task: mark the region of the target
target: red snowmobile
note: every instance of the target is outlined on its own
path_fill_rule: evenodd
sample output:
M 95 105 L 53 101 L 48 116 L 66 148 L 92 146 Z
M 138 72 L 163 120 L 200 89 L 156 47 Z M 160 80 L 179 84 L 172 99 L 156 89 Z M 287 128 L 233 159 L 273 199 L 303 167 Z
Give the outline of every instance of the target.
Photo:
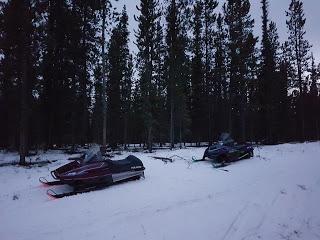
M 66 184 L 73 187 L 73 191 L 69 192 L 57 193 L 51 189 L 47 190 L 47 194 L 53 197 L 59 198 L 99 189 L 120 182 L 130 180 L 139 179 L 144 176 L 144 172 L 145 168 L 141 160 L 132 155 L 122 160 L 113 161 L 109 159 L 104 159 L 98 147 L 90 149 L 81 157 L 67 164 L 62 166 L 50 172 L 55 181 L 49 181 L 42 177 L 38 180 L 43 184 L 52 186 L 55 185 L 62 185 Z

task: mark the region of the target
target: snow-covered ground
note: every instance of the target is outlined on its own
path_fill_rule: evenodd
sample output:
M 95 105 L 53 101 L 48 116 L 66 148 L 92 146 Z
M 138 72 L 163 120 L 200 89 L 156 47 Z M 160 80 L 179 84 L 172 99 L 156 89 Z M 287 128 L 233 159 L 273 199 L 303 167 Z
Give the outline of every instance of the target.
M 0 168 L 0 240 L 71 239 L 83 240 L 130 239 L 175 239 L 192 240 L 197 239 L 240 240 L 261 239 L 272 240 L 283 239 L 288 240 L 303 239 L 307 240 L 320 239 L 320 142 L 316 143 L 288 144 L 256 148 L 254 158 L 236 163 L 226 168 L 229 172 L 212 168 L 209 162 L 189 163 L 179 158 L 172 163 L 165 164 L 159 160 L 154 160 L 151 156 L 167 156 L 178 155 L 190 160 L 192 156 L 201 158 L 204 148 L 193 148 L 173 151 L 161 150 L 153 154 L 139 153 L 134 154 L 142 160 L 146 168 L 145 179 L 116 185 L 102 190 L 56 200 L 52 200 L 45 194 L 47 189 L 38 182 L 39 176 L 48 176 L 50 171 L 67 161 L 67 155 L 51 152 L 41 156 L 41 160 L 62 159 L 45 167 L 34 167 L 30 169 L 10 166 Z M 8 156 L 4 153 L 0 153 L 0 159 L 13 159 L 14 155 Z M 128 153 L 116 157 L 124 158 Z

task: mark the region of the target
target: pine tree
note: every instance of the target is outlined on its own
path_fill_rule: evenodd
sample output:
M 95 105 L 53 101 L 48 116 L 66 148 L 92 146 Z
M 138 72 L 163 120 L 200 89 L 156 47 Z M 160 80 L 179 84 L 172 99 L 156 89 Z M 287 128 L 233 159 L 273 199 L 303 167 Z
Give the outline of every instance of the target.
M 309 51 L 311 47 L 309 43 L 305 38 L 306 31 L 305 30 L 305 26 L 306 20 L 305 15 L 303 9 L 303 2 L 299 0 L 292 0 L 290 4 L 289 9 L 286 13 L 288 18 L 287 22 L 287 26 L 289 35 L 288 40 L 288 45 L 290 48 L 292 56 L 291 57 L 292 63 L 296 68 L 297 70 L 293 85 L 298 87 L 301 94 L 303 94 L 303 80 L 302 78 L 303 72 L 307 70 L 308 65 L 308 61 L 310 58 Z
M 1 54 L 4 54 L 1 58 L 1 91 L 2 111 L 3 115 L 1 127 L 3 139 L 6 147 L 12 150 L 17 149 L 18 145 L 17 140 L 19 121 L 18 115 L 19 107 L 19 101 L 17 97 L 20 95 L 18 91 L 19 81 L 19 65 L 17 60 L 18 54 L 18 37 L 19 33 L 18 30 L 21 24 L 17 15 L 15 9 L 19 9 L 20 1 L 10 1 L 7 3 L 2 3 L 1 30 Z
M 228 28 L 229 41 L 228 46 L 230 50 L 230 78 L 229 95 L 230 99 L 229 120 L 229 130 L 234 136 L 242 141 L 246 140 L 246 118 L 247 96 L 247 79 L 250 74 L 247 65 L 251 58 L 257 39 L 252 34 L 254 22 L 249 14 L 250 10 L 250 2 L 247 0 L 228 0 L 224 6 L 225 21 Z M 239 128 L 239 132 L 235 130 Z
M 282 51 L 280 56 L 281 56 L 279 64 L 279 113 L 278 117 L 279 121 L 279 136 L 280 136 L 279 140 L 283 141 L 287 141 L 289 139 L 288 128 L 289 130 L 288 124 L 290 127 L 289 114 L 289 108 L 288 87 L 290 72 L 290 62 L 287 55 L 285 43 L 281 48 Z
M 203 6 L 202 2 L 198 0 L 195 3 L 193 7 L 193 13 L 192 26 L 193 30 L 192 49 L 193 59 L 192 57 L 191 74 L 192 96 L 191 100 L 192 106 L 191 105 L 192 127 L 192 131 L 194 139 L 199 143 L 201 141 L 204 134 L 204 128 L 207 122 L 203 121 L 205 114 L 205 105 L 206 87 L 204 79 L 203 49 Z
M 4 110 L 4 114 L 7 118 L 6 125 L 8 129 L 6 133 L 8 137 L 8 145 L 15 148 L 19 139 L 20 165 L 26 165 L 25 158 L 29 148 L 30 123 L 33 97 L 32 94 L 33 85 L 35 81 L 35 74 L 34 45 L 34 30 L 33 19 L 32 2 L 27 0 L 21 1 L 11 0 L 5 5 L 3 10 L 2 29 L 3 31 L 1 35 L 3 56 L 2 64 L 3 70 L 3 79 L 2 88 L 3 100 L 5 104 L 9 104 Z
M 41 95 L 43 117 L 44 137 L 44 141 L 48 147 L 52 147 L 55 144 L 61 145 L 63 141 L 62 136 L 65 129 L 66 120 L 65 118 L 66 110 L 73 104 L 66 100 L 67 88 L 66 83 L 68 67 L 68 63 L 71 55 L 67 52 L 69 39 L 68 38 L 68 25 L 65 23 L 69 23 L 71 14 L 67 6 L 64 1 L 60 0 L 58 1 L 47 1 L 48 11 L 48 19 L 46 25 L 44 58 L 42 67 L 43 71 L 43 88 Z M 76 127 L 70 126 L 71 130 Z M 75 99 L 75 94 L 71 96 Z
M 110 2 L 111 1 L 106 0 L 102 1 L 101 0 L 101 4 L 100 8 L 102 21 L 101 36 L 101 46 L 102 74 L 102 93 L 101 97 L 102 107 L 101 111 L 102 115 L 102 143 L 103 149 L 101 150 L 105 151 L 106 150 L 107 140 L 107 108 L 106 87 L 106 63 L 107 59 L 106 58 L 105 48 L 106 36 L 105 38 L 108 23 L 107 20 L 107 16 L 110 20 L 111 18 L 111 12 L 110 10 L 112 6 Z
M 124 6 L 121 17 L 120 21 L 121 43 L 122 46 L 120 47 L 121 51 L 121 59 L 119 59 L 123 61 L 122 69 L 123 73 L 120 90 L 121 102 L 121 113 L 123 121 L 122 125 L 123 131 L 123 136 L 121 140 L 126 149 L 128 142 L 128 130 L 129 118 L 131 110 L 132 92 L 132 88 L 133 66 L 133 58 L 129 51 L 129 47 L 128 45 L 129 41 L 128 20 L 128 16 L 126 11 L 126 7 Z
M 295 74 L 292 84 L 293 86 L 298 87 L 300 95 L 298 108 L 299 114 L 298 114 L 300 134 L 300 139 L 304 141 L 305 135 L 305 119 L 303 103 L 304 99 L 304 87 L 305 83 L 303 80 L 303 73 L 307 70 L 309 58 L 310 58 L 309 54 L 310 46 L 309 42 L 305 38 L 306 33 L 305 28 L 306 18 L 303 9 L 303 2 L 299 0 L 292 0 L 290 4 L 289 9 L 286 13 L 288 18 L 287 22 L 286 20 L 289 35 L 288 40 L 288 46 L 290 47 L 291 55 L 291 63 L 295 70 L 294 72 Z
M 277 92 L 278 88 L 276 86 L 278 83 L 276 77 L 276 62 L 278 42 L 278 37 L 276 27 L 274 23 L 269 21 L 268 12 L 268 6 L 269 4 L 267 0 L 261 0 L 262 8 L 262 34 L 261 65 L 260 82 L 259 87 L 260 109 L 260 115 L 261 133 L 260 137 L 264 138 L 267 142 L 272 143 L 276 142 L 276 138 L 277 130 L 275 126 L 276 124 L 276 114 Z
M 3 59 L 1 56 L 0 61 L 0 112 L 3 113 L 5 112 L 4 89 L 4 80 L 3 71 L 4 73 L 3 64 Z M 5 46 L 3 45 L 4 35 L 4 11 L 5 3 L 1 2 L 0 5 L 0 46 Z M 3 117 L 0 120 L 0 130 L 3 134 L 4 133 L 1 137 L 0 135 L 0 146 L 4 148 L 6 145 L 6 141 L 5 136 L 6 134 L 4 130 L 4 126 L 6 123 L 6 122 Z M 1 47 L 0 50 L 0 55 L 3 56 L 3 47 Z
M 130 115 L 132 111 L 132 88 L 133 66 L 133 58 L 131 54 L 129 54 L 129 50 L 127 49 L 126 55 L 124 56 L 126 59 L 126 63 L 124 71 L 124 75 L 122 84 L 121 93 L 121 97 L 122 101 L 121 101 L 123 120 L 123 137 L 122 141 L 126 149 L 129 142 L 129 125 Z
M 103 94 L 104 89 L 103 86 L 103 72 L 101 64 L 99 64 L 96 68 L 94 72 L 94 102 L 92 118 L 92 126 L 91 128 L 93 141 L 97 143 L 101 143 L 103 147 L 104 146 L 105 146 L 103 138 L 104 138 L 104 133 L 103 129 L 104 121 L 103 112 L 105 107 L 103 102 L 104 98 L 105 100 L 106 94 Z
M 124 7 L 119 21 L 113 30 L 110 41 L 110 45 L 108 51 L 108 66 L 109 70 L 108 83 L 108 101 L 110 132 L 110 145 L 114 148 L 123 140 L 122 133 L 122 126 L 120 119 L 123 121 L 125 116 L 127 122 L 127 117 L 131 106 L 126 106 L 131 97 L 131 80 L 130 75 L 132 75 L 131 65 L 132 61 L 129 53 L 128 44 L 129 40 L 128 23 L 128 17 L 125 6 Z
M 269 139 L 270 142 L 277 143 L 281 137 L 281 116 L 283 113 L 284 109 L 282 105 L 284 101 L 282 95 L 282 91 L 287 92 L 287 81 L 284 83 L 281 82 L 280 60 L 279 56 L 280 48 L 279 38 L 276 25 L 272 20 L 269 25 L 269 38 L 271 50 L 270 51 L 273 63 L 274 63 L 273 68 L 274 69 L 273 76 L 271 91 L 272 94 L 268 94 L 272 97 L 270 101 L 271 103 L 271 121 L 270 128 L 271 135 Z M 283 91 L 282 88 L 286 88 Z
M 153 98 L 155 95 L 155 88 L 154 84 L 156 80 L 155 81 L 154 73 L 155 69 L 154 62 L 156 45 L 155 40 L 155 36 L 154 34 L 157 28 L 157 22 L 159 17 L 158 8 L 158 2 L 154 0 L 141 0 L 139 8 L 137 7 L 141 14 L 135 19 L 138 23 L 138 29 L 136 34 L 137 40 L 137 46 L 139 51 L 137 57 L 137 63 L 139 75 L 139 85 L 141 89 L 140 93 L 143 101 L 142 110 L 144 123 L 148 150 L 151 152 L 154 132 L 154 128 L 156 123 L 155 115 L 155 111 L 153 103 Z
M 116 16 L 116 12 L 112 11 L 112 3 L 108 0 L 104 0 L 96 2 L 96 19 L 100 22 L 96 36 L 96 43 L 95 43 L 98 48 L 93 53 L 93 55 L 96 60 L 93 64 L 94 71 L 93 81 L 94 79 L 94 99 L 91 128 L 91 130 L 93 133 L 93 140 L 97 142 L 102 144 L 102 151 L 105 151 L 107 146 L 107 98 L 106 96 L 107 92 L 106 88 L 107 80 L 107 70 L 106 63 L 107 65 L 106 48 L 106 36 L 109 32 L 111 23 L 112 24 Z
M 72 0 L 72 8 L 75 12 L 74 19 L 77 19 L 80 29 L 80 35 L 78 36 L 79 44 L 79 55 L 77 56 L 79 71 L 78 79 L 79 83 L 78 102 L 78 121 L 80 125 L 79 128 L 79 139 L 82 144 L 88 141 L 89 119 L 90 118 L 89 107 L 91 104 L 90 93 L 91 85 L 90 78 L 93 71 L 93 67 L 96 62 L 96 54 L 99 50 L 98 49 L 100 46 L 97 44 L 99 40 L 95 34 L 100 31 L 98 22 L 99 23 L 100 19 L 98 13 L 101 7 L 99 2 L 94 1 Z
M 309 108 L 309 114 L 308 119 L 310 122 L 309 126 L 311 126 L 309 131 L 310 133 L 310 138 L 315 139 L 319 139 L 320 134 L 319 129 L 320 125 L 319 124 L 319 114 L 317 110 L 319 102 L 319 91 L 317 83 L 318 77 L 318 75 L 313 54 L 311 54 L 311 66 L 310 73 L 311 71 L 310 77 L 311 82 L 309 96 L 310 102 L 309 100 L 309 105 L 308 110 Z
M 167 123 L 166 100 L 166 89 L 165 68 L 164 64 L 165 58 L 165 51 L 164 40 L 163 27 L 161 22 L 161 18 L 159 18 L 156 25 L 155 38 L 154 61 L 154 76 L 155 80 L 154 85 L 155 85 L 154 108 L 156 109 L 155 114 L 156 123 L 155 130 L 155 138 L 158 142 L 163 143 L 166 139 L 167 134 L 168 136 L 167 129 Z
M 214 131 L 216 132 L 221 131 L 225 131 L 228 127 L 225 121 L 228 117 L 226 109 L 228 109 L 228 86 L 227 79 L 228 81 L 227 70 L 228 60 L 227 37 L 227 33 L 224 24 L 224 20 L 221 14 L 219 13 L 216 24 L 217 25 L 216 36 L 214 40 L 215 48 L 214 64 L 213 75 L 214 75 L 213 79 L 214 83 L 212 87 L 213 91 L 211 91 L 210 98 L 212 104 L 214 104 L 211 108 L 213 107 L 211 119 L 214 123 L 210 131 Z M 217 136 L 217 134 L 214 135 Z
M 214 113 L 215 108 L 219 105 L 218 102 L 221 104 L 222 100 L 219 96 L 221 96 L 221 89 L 219 88 L 220 84 L 215 84 L 213 72 L 214 60 L 214 40 L 216 36 L 215 27 L 216 19 L 217 17 L 215 11 L 218 5 L 218 1 L 214 0 L 203 0 L 203 21 L 204 33 L 203 37 L 204 51 L 204 76 L 206 103 L 206 108 L 208 113 L 207 122 L 205 125 L 207 125 L 208 132 L 207 136 L 210 144 L 211 144 L 213 139 L 214 123 L 217 117 L 221 112 L 217 110 L 215 115 Z
M 279 70 L 279 66 L 280 62 L 279 56 L 281 47 L 280 45 L 278 31 L 276 23 L 272 21 L 270 21 L 268 32 L 270 44 L 271 49 L 272 57 L 274 61 L 275 70 Z
M 187 53 L 187 49 L 189 40 L 188 37 L 187 22 L 190 17 L 190 14 L 187 2 L 182 0 L 178 1 L 172 0 L 168 3 L 166 19 L 167 23 L 166 41 L 167 49 L 166 68 L 167 66 L 168 105 L 170 120 L 170 138 L 171 148 L 173 148 L 176 140 L 176 127 L 178 131 L 180 144 L 183 140 L 183 136 L 187 135 L 190 122 L 188 108 L 187 106 L 189 94 L 188 95 L 190 83 L 189 84 L 190 75 L 189 71 L 190 65 Z
M 19 164 L 23 165 L 27 164 L 25 158 L 28 152 L 29 145 L 28 140 L 30 120 L 31 110 L 30 101 L 32 97 L 32 92 L 31 83 L 33 63 L 30 57 L 32 53 L 31 49 L 32 41 L 32 35 L 33 27 L 32 22 L 31 3 L 27 0 L 23 0 L 21 4 L 21 12 L 23 21 L 21 23 L 20 33 L 18 45 L 20 49 L 19 63 L 21 64 L 20 77 L 19 75 L 20 81 L 21 103 L 20 120 L 20 144 L 19 149 L 20 159 Z

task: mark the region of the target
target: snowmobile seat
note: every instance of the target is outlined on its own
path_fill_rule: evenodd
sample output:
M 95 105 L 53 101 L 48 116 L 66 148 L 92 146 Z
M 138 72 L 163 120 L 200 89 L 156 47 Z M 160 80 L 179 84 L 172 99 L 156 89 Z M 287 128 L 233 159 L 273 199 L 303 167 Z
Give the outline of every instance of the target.
M 115 161 L 111 161 L 112 163 L 112 167 L 114 171 L 120 172 L 125 171 L 129 171 L 137 168 L 144 169 L 143 164 L 140 159 L 132 155 L 131 155 L 126 158 L 122 160 Z

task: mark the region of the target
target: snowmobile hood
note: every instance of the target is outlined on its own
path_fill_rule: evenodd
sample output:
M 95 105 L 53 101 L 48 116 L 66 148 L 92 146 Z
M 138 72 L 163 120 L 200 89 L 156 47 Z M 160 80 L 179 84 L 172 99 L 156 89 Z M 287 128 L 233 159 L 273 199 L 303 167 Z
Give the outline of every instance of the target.
M 84 165 L 78 168 L 73 169 L 66 172 L 62 173 L 58 176 L 59 178 L 67 180 L 68 179 L 76 179 L 80 177 L 92 177 L 101 175 L 105 175 L 110 170 L 109 163 L 105 161 L 101 162 L 96 162 L 89 164 Z

